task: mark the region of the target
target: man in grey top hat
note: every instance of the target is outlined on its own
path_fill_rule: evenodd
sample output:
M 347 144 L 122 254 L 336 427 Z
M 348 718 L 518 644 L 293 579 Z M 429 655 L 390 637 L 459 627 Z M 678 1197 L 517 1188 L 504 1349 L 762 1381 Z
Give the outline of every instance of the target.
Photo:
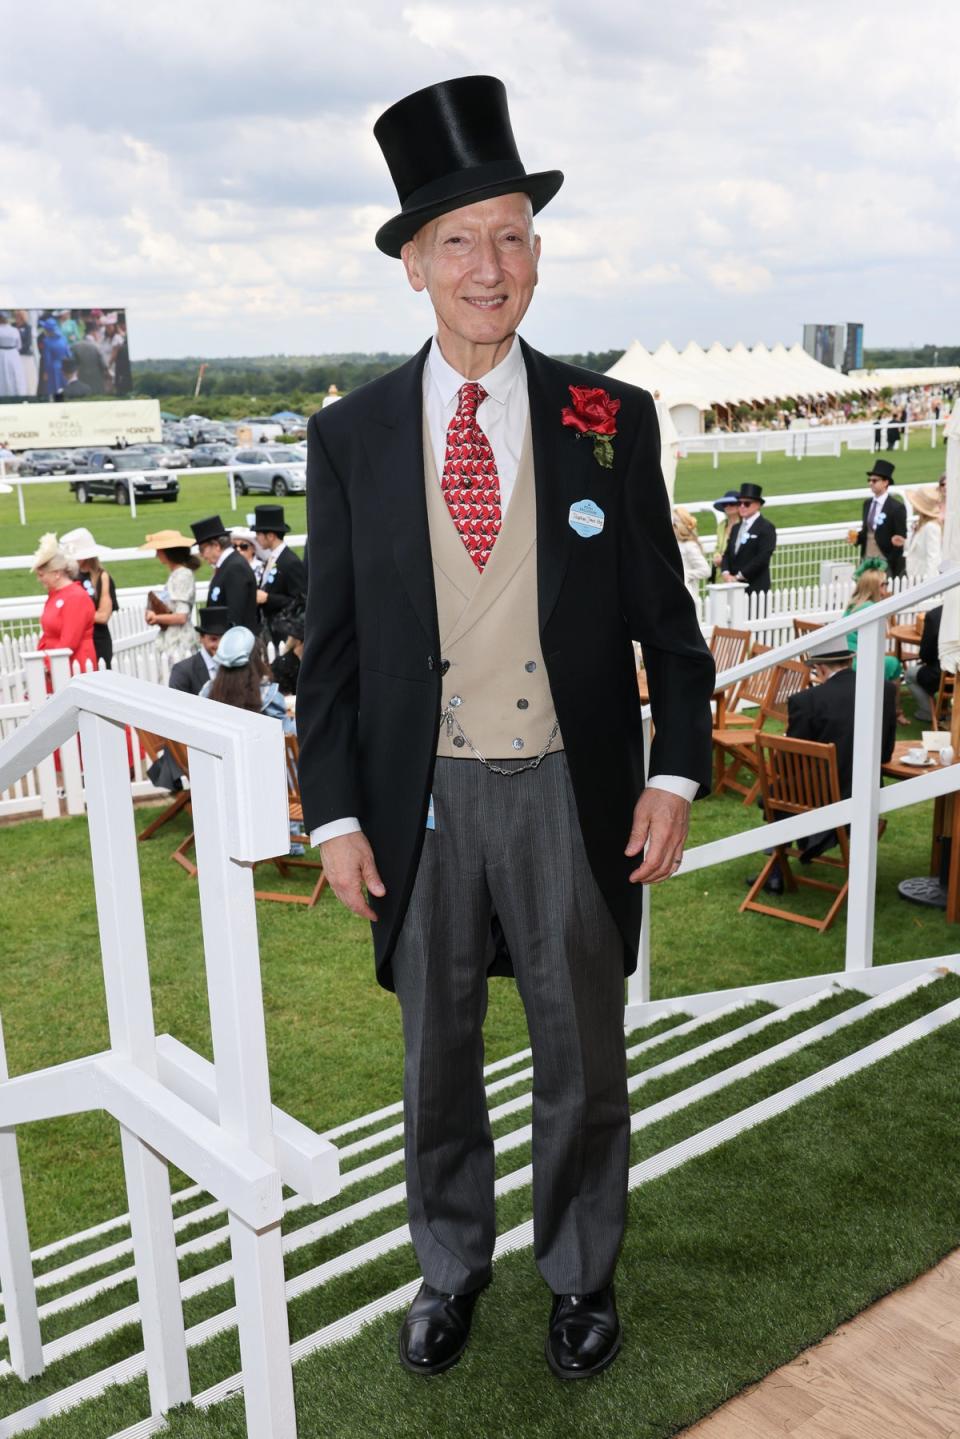
M 622 1340 L 612 1283 L 626 1214 L 629 1126 L 623 1023 L 623 973 L 635 967 L 644 885 L 672 875 L 681 861 L 690 801 L 709 785 L 712 665 L 684 582 L 661 473 L 655 407 L 650 394 L 547 359 L 516 335 L 536 285 L 540 246 L 531 218 L 560 188 L 560 172 L 526 173 L 514 144 L 503 84 L 485 75 L 436 84 L 397 103 L 374 126 L 403 206 L 376 238 L 433 306 L 436 334 L 408 364 L 313 415 L 308 432 L 308 602 L 298 694 L 299 772 L 305 817 L 337 897 L 372 923 L 379 980 L 399 996 L 404 1027 L 406 1180 L 410 1230 L 425 1280 L 400 1329 L 400 1360 L 416 1374 L 437 1374 L 457 1361 L 467 1341 L 476 1296 L 490 1280 L 495 1239 L 494 1154 L 484 1090 L 482 1029 L 489 973 L 514 973 L 526 1010 L 533 1052 L 534 1259 L 553 1294 L 545 1349 L 559 1379 L 588 1378 L 614 1360 Z M 647 787 L 632 640 L 643 644 L 656 729 Z

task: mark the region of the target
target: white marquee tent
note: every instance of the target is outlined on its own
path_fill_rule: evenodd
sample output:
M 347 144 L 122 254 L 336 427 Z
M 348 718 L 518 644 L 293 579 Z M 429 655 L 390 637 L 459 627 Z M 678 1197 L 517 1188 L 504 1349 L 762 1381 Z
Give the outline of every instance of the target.
M 960 367 L 944 367 L 933 370 L 886 370 L 845 375 L 814 360 L 798 343 L 789 348 L 779 343 L 770 348 L 761 343 L 749 349 L 741 342 L 728 349 L 717 342 L 706 350 L 692 341 L 680 353 L 667 341 L 651 354 L 639 341 L 634 341 L 607 374 L 658 393 L 661 401 L 669 410 L 680 436 L 701 432 L 703 412 L 713 406 L 773 402 L 791 397 L 798 399 L 824 395 L 844 395 L 895 387 L 960 381 Z

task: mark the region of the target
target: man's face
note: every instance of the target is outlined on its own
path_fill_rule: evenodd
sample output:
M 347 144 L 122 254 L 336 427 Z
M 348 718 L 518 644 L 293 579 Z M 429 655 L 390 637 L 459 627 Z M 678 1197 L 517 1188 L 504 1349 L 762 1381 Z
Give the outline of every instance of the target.
M 751 501 L 740 501 L 738 505 L 738 513 L 741 520 L 746 520 L 758 513 L 761 507 L 760 502 L 753 500 Z
M 201 557 L 205 562 L 215 567 L 221 555 L 221 547 L 219 541 L 213 540 L 208 540 L 198 544 L 198 550 Z
M 531 203 L 525 194 L 510 194 L 468 205 L 428 223 L 403 247 L 402 257 L 410 284 L 415 291 L 427 290 L 437 316 L 441 342 L 445 331 L 470 344 L 487 345 L 500 343 L 517 329 L 529 305 L 537 282 L 540 239 L 533 232 Z
M 255 532 L 257 543 L 263 549 L 271 550 L 279 545 L 279 537 L 272 533 L 259 530 Z
M 217 653 L 221 637 L 219 634 L 210 634 L 204 633 L 200 635 L 201 643 L 206 652 L 212 657 Z
M 868 476 L 868 482 L 869 486 L 875 498 L 881 498 L 886 492 L 890 483 L 886 478 L 879 476 Z

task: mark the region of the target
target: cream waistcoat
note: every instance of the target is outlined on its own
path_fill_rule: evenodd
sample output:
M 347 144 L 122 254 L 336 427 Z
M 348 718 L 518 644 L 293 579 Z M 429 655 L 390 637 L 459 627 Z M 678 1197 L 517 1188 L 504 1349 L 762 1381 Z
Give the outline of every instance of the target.
M 440 757 L 476 759 L 470 742 L 455 743 L 465 735 L 486 759 L 534 759 L 546 743 L 557 720 L 539 639 L 535 499 L 531 436 L 527 425 L 514 491 L 494 548 L 482 574 L 471 560 L 458 533 L 441 490 L 425 418 L 424 447 L 427 508 L 439 624 L 441 659 L 449 664 L 442 676 L 442 707 L 450 707 L 459 725 L 441 724 L 437 752 Z M 551 752 L 564 747 L 558 731 L 550 746 Z

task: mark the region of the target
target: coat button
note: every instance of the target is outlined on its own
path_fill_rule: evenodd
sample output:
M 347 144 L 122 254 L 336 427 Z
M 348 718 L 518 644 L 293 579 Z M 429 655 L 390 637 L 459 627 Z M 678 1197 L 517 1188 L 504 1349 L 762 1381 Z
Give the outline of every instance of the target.
M 529 708 L 529 701 L 524 698 L 519 698 L 515 706 L 520 710 L 525 710 Z
M 532 674 L 537 668 L 537 663 L 532 660 L 528 660 L 524 666 L 525 671 Z

